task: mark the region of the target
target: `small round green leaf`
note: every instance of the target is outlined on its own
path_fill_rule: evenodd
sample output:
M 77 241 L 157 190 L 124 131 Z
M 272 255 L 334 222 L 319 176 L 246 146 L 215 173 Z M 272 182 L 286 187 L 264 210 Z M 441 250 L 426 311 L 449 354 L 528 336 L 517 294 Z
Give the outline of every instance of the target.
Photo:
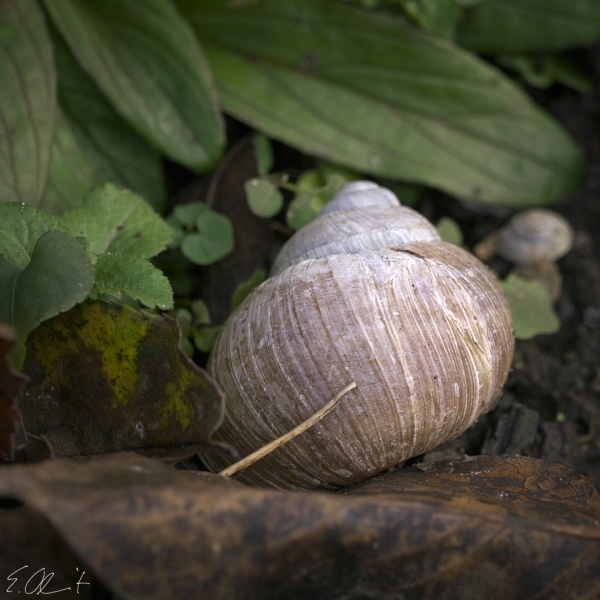
M 283 197 L 279 189 L 266 179 L 262 178 L 253 178 L 245 181 L 244 188 L 246 193 L 248 204 L 252 212 L 259 217 L 268 218 L 273 216 L 280 212 L 283 205 Z

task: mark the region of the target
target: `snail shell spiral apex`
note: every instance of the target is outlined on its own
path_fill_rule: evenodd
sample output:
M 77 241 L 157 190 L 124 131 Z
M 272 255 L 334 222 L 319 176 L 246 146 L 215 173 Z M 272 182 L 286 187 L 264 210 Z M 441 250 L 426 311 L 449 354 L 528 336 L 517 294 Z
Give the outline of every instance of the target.
M 396 196 L 391 190 L 382 187 L 370 181 L 355 181 L 344 186 L 322 209 L 319 214 L 321 215 L 343 209 L 356 208 L 365 208 L 371 206 L 380 206 L 395 207 L 400 206 L 400 202 Z

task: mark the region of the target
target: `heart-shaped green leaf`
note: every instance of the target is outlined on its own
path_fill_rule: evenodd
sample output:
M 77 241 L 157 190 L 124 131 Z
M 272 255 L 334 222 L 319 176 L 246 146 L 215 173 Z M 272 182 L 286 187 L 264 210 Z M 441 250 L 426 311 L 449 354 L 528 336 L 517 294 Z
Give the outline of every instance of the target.
M 521 206 L 556 201 L 577 184 L 585 166 L 582 153 L 564 131 L 500 71 L 449 42 L 414 30 L 401 18 L 362 11 L 330 0 L 264 0 L 260 3 L 217 0 L 176 0 L 179 7 L 192 24 L 213 66 L 223 105 L 228 112 L 267 134 L 309 153 L 371 174 L 423 183 L 473 201 Z
M 0 5 L 0 201 L 22 201 L 37 206 L 43 194 L 49 168 L 56 110 L 56 78 L 51 41 L 45 26 L 43 14 L 34 0 L 3 0 Z
M 203 265 L 211 264 L 222 258 L 231 252 L 234 246 L 233 227 L 228 217 L 213 210 L 200 202 L 192 208 L 198 212 L 195 222 L 197 233 L 190 233 L 185 236 L 181 244 L 181 250 L 184 256 L 196 264 Z M 192 210 L 191 206 L 188 210 Z
M 54 22 L 83 66 L 122 116 L 137 130 L 170 158 L 194 170 L 206 170 L 218 159 L 224 143 L 224 132 L 216 101 L 210 70 L 201 49 L 190 28 L 169 0 L 137 0 L 133 2 L 125 0 L 43 0 Z

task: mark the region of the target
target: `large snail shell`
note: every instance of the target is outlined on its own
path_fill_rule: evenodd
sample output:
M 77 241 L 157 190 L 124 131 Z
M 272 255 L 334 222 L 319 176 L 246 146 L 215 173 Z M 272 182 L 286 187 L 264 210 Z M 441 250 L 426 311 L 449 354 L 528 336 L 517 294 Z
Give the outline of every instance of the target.
M 305 260 L 270 278 L 250 295 L 224 325 L 213 350 L 208 366 L 227 396 L 226 419 L 215 437 L 235 445 L 243 457 L 294 428 L 320 409 L 349 382 L 358 383 L 325 418 L 304 433 L 243 471 L 240 478 L 248 483 L 281 488 L 335 488 L 355 483 L 459 435 L 494 404 L 507 375 L 513 352 L 512 318 L 504 297 L 492 273 L 474 257 L 458 247 L 435 240 L 407 242 L 399 246 Z M 218 470 L 224 466 L 218 457 L 212 457 L 208 465 Z

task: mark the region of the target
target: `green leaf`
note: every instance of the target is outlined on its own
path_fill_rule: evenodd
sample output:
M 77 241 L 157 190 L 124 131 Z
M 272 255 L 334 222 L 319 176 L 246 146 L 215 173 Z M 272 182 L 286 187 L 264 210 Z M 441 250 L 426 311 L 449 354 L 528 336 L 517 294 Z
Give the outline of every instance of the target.
M 546 334 L 555 333 L 560 327 L 560 321 L 553 309 L 547 290 L 540 281 L 527 281 L 511 273 L 507 279 L 500 282 L 512 312 L 516 339 L 529 339 L 539 334 Z
M 265 269 L 260 268 L 255 270 L 249 279 L 239 284 L 235 289 L 232 297 L 231 306 L 231 311 L 234 311 L 244 300 L 248 296 L 252 290 L 265 281 L 267 277 L 267 273 Z
M 197 219 L 204 209 L 205 205 L 200 202 L 191 202 L 187 204 L 174 207 L 173 215 L 183 226 L 189 229 L 193 229 L 195 227 Z
M 244 188 L 250 210 L 256 215 L 260 217 L 267 218 L 272 217 L 279 213 L 283 205 L 283 196 L 277 187 L 272 182 L 265 178 L 254 178 L 247 180 L 244 184 Z
M 25 342 L 27 335 L 43 321 L 69 309 L 86 298 L 94 283 L 94 269 L 88 256 L 81 244 L 68 233 L 56 231 L 46 231 L 36 242 L 29 263 L 22 269 L 10 263 L 4 256 L 0 256 L 0 322 L 8 323 L 14 327 L 21 345 Z M 25 358 L 22 351 L 19 359 Z
M 169 0 L 111 0 L 43 0 L 55 23 L 82 65 L 122 116 L 140 133 L 170 158 L 192 169 L 200 171 L 208 169 L 219 157 L 224 143 L 223 125 L 219 114 L 210 71 L 201 49 L 190 28 Z
M 194 218 L 193 224 L 198 232 L 186 234 L 181 243 L 181 251 L 186 258 L 196 264 L 207 265 L 215 262 L 230 253 L 234 246 L 233 227 L 228 217 L 211 209 L 204 204 L 198 202 L 175 208 L 174 215 L 185 225 L 190 227 L 191 218 Z
M 289 205 L 286 215 L 286 222 L 290 228 L 297 230 L 314 220 L 327 201 L 334 195 L 325 196 L 315 190 L 321 190 L 325 184 L 319 170 L 310 170 L 303 173 L 297 180 L 296 185 L 300 190 L 306 190 L 297 193 Z
M 257 164 L 257 171 L 259 175 L 263 176 L 269 173 L 273 167 L 274 159 L 272 146 L 270 140 L 264 136 L 259 134 L 254 137 L 253 143 L 255 156 Z
M 61 223 L 76 235 L 86 236 L 90 244 L 91 251 L 97 254 L 113 252 L 147 258 L 154 256 L 166 248 L 172 237 L 171 228 L 157 215 L 143 198 L 128 190 L 119 189 L 112 184 L 108 183 L 96 189 L 86 196 L 80 208 L 66 213 L 61 219 Z
M 214 326 L 212 327 L 204 327 L 195 332 L 193 336 L 195 346 L 202 352 L 210 352 L 218 334 L 222 326 Z
M 82 151 L 75 138 L 61 110 L 59 110 L 57 116 L 56 127 L 52 151 L 52 159 L 48 183 L 41 203 L 45 210 L 57 215 L 78 207 L 87 193 L 101 182 L 92 163 Z
M 600 40 L 600 3 L 596 0 L 484 0 L 473 8 L 465 11 L 457 30 L 457 40 L 463 46 L 479 53 L 515 53 L 549 51 L 562 49 L 575 46 L 588 46 Z
M 444 217 L 437 223 L 436 228 L 442 240 L 446 242 L 451 243 L 458 246 L 462 246 L 463 242 L 463 234 L 458 224 L 452 219 L 448 217 Z
M 589 93 L 593 87 L 593 79 L 569 60 L 559 56 L 519 55 L 500 55 L 496 60 L 503 66 L 516 71 L 530 85 L 541 88 L 546 88 L 557 82 L 570 87 L 582 93 Z
M 169 226 L 171 228 L 172 238 L 171 242 L 168 244 L 168 248 L 173 249 L 179 247 L 183 238 L 185 234 L 182 224 L 174 215 L 170 215 L 164 220 Z
M 194 315 L 195 319 L 198 324 L 205 325 L 211 325 L 211 320 L 208 308 L 203 300 L 199 299 L 190 303 L 190 307 Z
M 232 3 L 221 0 L 177 0 L 182 11 L 191 21 L 213 66 L 223 105 L 228 112 L 258 129 L 305 152 L 374 175 L 423 183 L 472 201 L 519 206 L 557 201 L 578 183 L 585 167 L 582 153 L 559 125 L 537 107 L 507 76 L 449 42 L 415 30 L 402 19 L 383 14 L 372 14 L 328 0 L 265 0 L 259 3 Z
M 125 294 L 151 308 L 170 309 L 173 305 L 173 293 L 167 278 L 146 259 L 135 256 L 114 253 L 116 254 L 100 254 L 95 266 L 96 272 L 96 281 L 91 295 L 92 299 L 107 295 L 121 299 Z
M 30 260 L 37 241 L 47 230 L 65 230 L 57 221 L 55 217 L 43 211 L 39 211 L 32 207 L 17 202 L 0 203 L 0 253 L 12 264 L 21 270 L 25 269 Z
M 0 5 L 0 201 L 21 201 L 37 206 L 43 194 L 49 169 L 56 108 L 56 74 L 54 66 L 52 47 L 44 21 L 44 17 L 35 0 L 3 0 Z
M 420 25 L 424 29 L 445 37 L 451 37 L 462 13 L 461 8 L 452 0 L 399 0 L 399 1 L 406 13 Z
M 131 189 L 142 196 L 158 211 L 162 208 L 166 200 L 166 191 L 161 156 L 119 116 L 109 104 L 88 75 L 83 71 L 58 33 L 51 28 L 58 72 L 59 118 L 57 131 L 55 135 L 50 178 L 43 202 L 44 208 L 56 214 L 78 207 L 86 193 L 101 183 L 108 181 Z

